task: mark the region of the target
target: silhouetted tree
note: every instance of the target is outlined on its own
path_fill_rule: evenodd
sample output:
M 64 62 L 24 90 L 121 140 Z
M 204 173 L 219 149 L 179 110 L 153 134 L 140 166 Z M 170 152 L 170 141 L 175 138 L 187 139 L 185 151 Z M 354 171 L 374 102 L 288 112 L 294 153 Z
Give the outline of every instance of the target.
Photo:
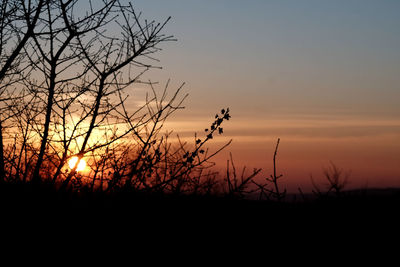
M 113 191 L 132 190 L 209 193 L 216 184 L 215 173 L 206 170 L 213 165 L 209 160 L 230 142 L 213 152 L 208 151 L 205 144 L 217 134 L 223 134 L 222 122 L 230 119 L 229 109 L 224 109 L 216 115 L 214 121 L 201 138 L 196 135 L 193 144 L 180 141 L 174 143 L 170 141 L 170 133 L 162 133 L 165 121 L 177 110 L 181 109 L 186 95 L 181 95 L 182 84 L 169 96 L 169 81 L 160 94 L 154 82 L 142 80 L 143 74 L 155 67 L 155 55 L 160 50 L 159 45 L 176 39 L 162 33 L 169 18 L 160 23 L 143 19 L 141 14 L 136 12 L 132 4 L 117 0 L 90 1 L 68 0 L 38 0 L 34 1 L 10 0 L 1 2 L 0 33 L 0 97 L 0 180 L 30 182 L 38 184 L 44 181 L 55 185 L 60 189 Z M 142 104 L 133 107 L 128 101 L 129 92 L 133 92 L 135 83 L 148 88 L 148 93 Z M 88 169 L 81 173 L 77 172 L 79 161 L 84 158 L 88 162 Z M 73 167 L 68 169 L 67 163 L 73 156 L 78 158 Z
M 253 171 L 250 175 L 246 175 L 246 167 L 243 167 L 240 177 L 237 173 L 235 165 L 233 159 L 232 153 L 230 153 L 230 160 L 227 161 L 226 174 L 225 178 L 226 182 L 226 194 L 228 197 L 239 198 L 241 199 L 246 197 L 248 195 L 258 191 L 259 189 L 253 190 L 255 189 L 250 189 L 251 182 L 256 183 L 252 180 L 260 173 L 261 169 L 253 169 Z
M 275 148 L 274 154 L 273 157 L 273 172 L 270 176 L 265 178 L 266 182 L 262 183 L 252 181 L 257 187 L 259 191 L 260 195 L 260 199 L 264 197 L 269 200 L 271 199 L 279 202 L 283 200 L 286 196 L 286 188 L 282 189 L 281 188 L 279 184 L 278 180 L 284 176 L 282 174 L 278 175 L 277 174 L 277 155 L 278 149 L 280 142 L 280 138 L 278 138 Z
M 28 2 L 21 0 L 3 0 L 0 5 L 0 182 L 4 181 L 6 173 L 5 170 L 4 147 L 4 142 L 3 138 L 5 125 L 6 122 L 11 116 L 8 111 L 9 103 L 16 98 L 21 97 L 18 93 L 14 91 L 12 87 L 22 78 L 21 74 L 25 71 L 26 65 L 23 64 L 24 60 L 24 55 L 23 50 L 27 43 L 35 35 L 34 30 L 37 26 L 40 15 L 43 11 L 45 0 L 30 1 Z
M 315 182 L 312 175 L 310 176 L 312 184 L 314 188 L 313 193 L 319 197 L 324 197 L 333 194 L 339 198 L 343 193 L 344 189 L 347 185 L 349 181 L 348 181 L 351 173 L 350 171 L 344 172 L 345 171 L 332 162 L 330 162 L 330 166 L 323 169 L 323 173 L 325 178 L 327 182 L 324 186 L 326 190 L 322 190 L 319 185 Z

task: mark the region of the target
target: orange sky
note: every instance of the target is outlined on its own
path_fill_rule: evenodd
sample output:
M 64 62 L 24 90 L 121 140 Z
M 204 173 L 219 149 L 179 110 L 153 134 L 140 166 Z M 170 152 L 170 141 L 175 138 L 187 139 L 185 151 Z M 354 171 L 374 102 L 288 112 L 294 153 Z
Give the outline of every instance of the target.
M 172 79 L 170 88 L 178 87 L 182 82 L 187 82 L 183 90 L 190 95 L 185 103 L 186 109 L 176 114 L 167 127 L 184 136 L 192 136 L 195 131 L 199 133 L 212 122 L 214 116 L 221 108 L 230 107 L 232 119 L 224 125 L 224 136 L 213 139 L 214 144 L 234 139 L 233 144 L 215 160 L 224 163 L 232 151 L 238 166 L 259 167 L 264 168 L 266 174 L 270 174 L 274 147 L 277 137 L 281 138 L 278 166 L 284 175 L 283 180 L 290 189 L 310 187 L 310 172 L 317 180 L 322 174 L 322 168 L 332 161 L 340 167 L 352 171 L 349 187 L 400 186 L 400 52 L 400 32 L 399 1 L 348 0 L 328 1 L 305 0 L 269 1 L 250 0 L 246 1 L 228 0 L 212 1 L 152 0 L 137 0 L 136 5 L 146 16 L 161 19 L 172 15 L 172 20 L 166 28 L 166 33 L 175 35 L 178 41 L 167 44 L 159 55 L 161 69 L 149 72 L 148 77 L 163 84 L 168 78 Z M 141 99 L 143 89 L 138 85 L 137 93 L 132 95 L 132 106 Z
M 244 118 L 233 118 L 224 124 L 225 134 L 217 137 L 210 141 L 210 148 L 215 149 L 233 138 L 233 143 L 215 158 L 218 167 L 224 171 L 230 151 L 238 168 L 245 166 L 250 170 L 257 168 L 263 168 L 261 177 L 272 173 L 272 158 L 277 138 L 281 139 L 278 155 L 278 171 L 285 175 L 281 182 L 291 191 L 296 191 L 299 186 L 305 191 L 309 191 L 311 187 L 311 173 L 316 181 L 324 185 L 323 170 L 332 162 L 346 172 L 351 171 L 348 188 L 400 186 L 400 120 L 366 120 L 361 118 L 341 117 L 313 116 L 308 117 L 292 115 L 294 116 L 278 116 L 274 118 L 261 120 L 248 120 Z M 201 138 L 202 129 L 207 127 L 209 123 L 207 120 L 173 121 L 165 125 L 167 129 L 176 129 L 174 133 L 179 133 L 182 139 L 186 138 L 189 142 L 193 140 L 194 128 Z

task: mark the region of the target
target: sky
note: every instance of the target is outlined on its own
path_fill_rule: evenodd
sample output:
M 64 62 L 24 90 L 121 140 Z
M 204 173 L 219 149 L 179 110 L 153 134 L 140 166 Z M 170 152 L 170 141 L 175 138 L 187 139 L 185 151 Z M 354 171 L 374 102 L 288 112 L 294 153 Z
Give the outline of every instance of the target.
M 238 168 L 262 168 L 264 177 L 272 172 L 272 158 L 277 138 L 281 139 L 278 155 L 278 171 L 284 175 L 281 181 L 291 192 L 301 187 L 306 191 L 311 189 L 310 174 L 320 185 L 324 183 L 322 170 L 332 162 L 345 171 L 351 172 L 348 188 L 400 186 L 400 15 L 400 1 L 392 0 L 223 0 L 136 0 L 132 2 L 136 9 L 143 12 L 143 17 L 160 21 L 172 16 L 164 31 L 176 37 L 177 41 L 162 45 L 163 50 L 158 55 L 160 70 L 153 70 L 148 74 L 151 79 L 164 83 L 169 78 L 173 87 L 185 82 L 184 92 L 189 94 L 184 110 L 177 113 L 167 125 L 182 136 L 193 136 L 194 131 L 200 133 L 211 123 L 216 112 L 225 107 L 230 107 L 232 119 L 224 125 L 224 135 L 214 139 L 212 146 L 216 147 L 233 138 L 233 143 L 215 159 L 219 166 L 225 166 L 231 152 Z

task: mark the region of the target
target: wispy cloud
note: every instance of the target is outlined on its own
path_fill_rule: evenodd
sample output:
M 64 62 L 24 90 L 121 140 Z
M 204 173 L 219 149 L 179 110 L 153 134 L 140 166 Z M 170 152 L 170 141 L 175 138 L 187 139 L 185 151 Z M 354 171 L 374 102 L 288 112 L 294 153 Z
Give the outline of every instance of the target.
M 284 118 L 260 119 L 245 119 L 233 120 L 224 126 L 226 130 L 224 136 L 229 137 L 243 141 L 252 141 L 256 142 L 261 139 L 279 137 L 283 137 L 287 139 L 332 139 L 363 138 L 389 136 L 400 136 L 400 120 L 392 119 L 377 119 L 361 118 L 345 116 L 338 117 L 320 116 L 313 116 L 293 118 L 288 117 Z M 184 120 L 180 121 L 174 121 L 166 124 L 166 126 L 182 136 L 191 136 L 196 132 L 200 133 L 209 123 L 205 120 Z

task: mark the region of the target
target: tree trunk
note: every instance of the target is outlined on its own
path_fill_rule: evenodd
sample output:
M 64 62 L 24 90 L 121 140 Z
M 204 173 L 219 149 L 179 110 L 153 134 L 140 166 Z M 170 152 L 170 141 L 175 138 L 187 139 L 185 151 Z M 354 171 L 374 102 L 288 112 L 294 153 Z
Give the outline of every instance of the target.
M 0 183 L 3 183 L 5 180 L 5 172 L 4 155 L 3 144 L 2 127 L 2 123 L 0 118 Z
M 32 178 L 32 183 L 36 184 L 41 181 L 40 174 L 40 169 L 42 165 L 45 151 L 48 141 L 49 128 L 51 119 L 51 115 L 53 106 L 54 95 L 55 85 L 55 69 L 53 69 L 50 78 L 49 95 L 48 95 L 46 111 L 45 121 L 43 135 L 42 139 L 38 158 Z

